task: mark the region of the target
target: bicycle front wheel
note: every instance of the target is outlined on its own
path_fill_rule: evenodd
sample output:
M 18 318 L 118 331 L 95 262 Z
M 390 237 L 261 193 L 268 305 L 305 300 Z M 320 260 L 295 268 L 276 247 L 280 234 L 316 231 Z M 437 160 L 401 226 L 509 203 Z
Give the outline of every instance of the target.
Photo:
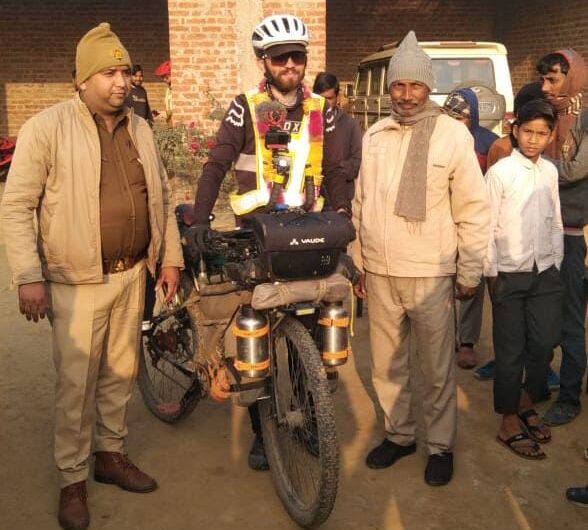
M 313 340 L 306 328 L 295 318 L 287 316 L 278 325 L 272 336 L 273 357 L 270 399 L 259 401 L 265 448 L 275 488 L 285 508 L 294 521 L 305 528 L 315 528 L 326 520 L 332 511 L 337 493 L 339 458 L 333 403 L 321 357 Z
M 162 316 L 172 308 L 163 303 L 163 293 L 159 291 L 153 307 L 153 316 L 150 321 L 151 329 L 142 332 L 138 376 L 138 386 L 147 408 L 158 418 L 167 423 L 174 423 L 188 416 L 195 408 L 202 395 L 202 389 L 196 369 L 195 357 L 198 343 L 196 326 L 185 308 L 175 311 L 170 311 L 168 317 Z M 191 291 L 192 287 L 188 277 L 182 272 L 180 286 L 176 303 L 180 303 L 187 299 Z

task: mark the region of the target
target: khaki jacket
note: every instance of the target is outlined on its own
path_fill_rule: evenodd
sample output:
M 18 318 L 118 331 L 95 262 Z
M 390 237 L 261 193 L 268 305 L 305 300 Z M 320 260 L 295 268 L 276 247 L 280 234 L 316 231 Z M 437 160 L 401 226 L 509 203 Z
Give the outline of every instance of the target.
M 474 287 L 479 283 L 490 231 L 490 211 L 485 184 L 474 150 L 473 138 L 464 125 L 445 115 L 439 115 L 430 141 L 426 193 L 426 220 L 420 223 L 408 222 L 394 213 L 398 187 L 412 132 L 411 127 L 401 126 L 390 117 L 377 122 L 364 134 L 362 162 L 353 205 L 353 216 L 358 237 L 349 250 L 357 266 L 374 274 L 403 277 L 437 277 L 457 274 L 457 280 L 465 286 Z
M 1 216 L 9 263 L 13 272 L 13 283 L 17 285 L 46 280 L 68 284 L 99 283 L 103 281 L 99 201 L 101 158 L 99 135 L 92 115 L 77 93 L 73 99 L 53 106 L 29 119 L 20 131 L 1 206 Z M 154 274 L 156 262 L 160 259 L 163 266 L 184 266 L 170 187 L 150 128 L 146 121 L 129 112 L 128 130 L 139 153 L 144 169 L 148 195 L 148 204 L 151 239 L 148 247 L 147 266 Z

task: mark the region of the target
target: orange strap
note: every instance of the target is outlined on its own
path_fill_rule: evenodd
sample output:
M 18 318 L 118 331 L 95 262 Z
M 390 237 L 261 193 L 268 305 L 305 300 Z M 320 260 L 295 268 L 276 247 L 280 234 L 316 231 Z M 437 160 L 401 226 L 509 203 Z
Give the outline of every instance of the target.
M 244 338 L 257 338 L 265 336 L 269 333 L 269 324 L 266 324 L 264 327 L 257 330 L 245 330 L 238 328 L 235 324 L 232 328 L 232 332 L 234 336 Z
M 323 326 L 330 327 L 349 327 L 349 317 L 340 318 L 336 319 L 332 319 L 323 317 L 319 319 L 319 324 Z
M 212 399 L 216 401 L 223 401 L 231 395 L 229 381 L 225 366 L 221 366 L 216 370 L 210 366 L 208 370 L 210 377 L 210 389 L 209 394 Z
M 348 357 L 351 353 L 351 349 L 350 347 L 343 350 L 336 352 L 329 352 L 323 351 L 322 354 L 323 359 L 328 360 L 333 360 L 344 359 Z
M 250 363 L 238 360 L 237 358 L 234 362 L 234 366 L 238 371 L 257 370 L 264 370 L 269 368 L 270 363 L 269 358 L 261 362 L 255 363 Z

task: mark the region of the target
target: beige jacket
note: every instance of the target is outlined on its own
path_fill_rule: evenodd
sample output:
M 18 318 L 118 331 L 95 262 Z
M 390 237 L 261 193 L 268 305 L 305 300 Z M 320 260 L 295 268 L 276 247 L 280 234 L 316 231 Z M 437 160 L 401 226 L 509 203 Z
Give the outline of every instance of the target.
M 374 274 L 403 277 L 436 277 L 457 274 L 457 280 L 465 286 L 474 287 L 479 283 L 490 230 L 490 211 L 485 184 L 474 150 L 473 138 L 464 125 L 445 115 L 439 115 L 430 141 L 426 196 L 426 220 L 421 223 L 412 223 L 394 214 L 399 181 L 412 134 L 411 127 L 401 126 L 390 117 L 377 122 L 364 134 L 362 162 L 353 205 L 353 216 L 358 237 L 349 250 L 357 266 Z
M 46 280 L 69 284 L 98 283 L 103 281 L 101 248 L 99 190 L 101 153 L 98 131 L 90 111 L 76 93 L 73 99 L 53 106 L 29 119 L 20 131 L 1 206 L 1 216 L 9 263 L 13 272 L 13 283 L 17 285 Z M 147 266 L 153 274 L 157 260 L 161 259 L 162 265 L 183 267 L 183 259 L 170 188 L 149 124 L 130 112 L 128 129 L 139 153 L 144 169 L 148 193 L 148 203 L 151 238 L 148 249 Z M 35 212 L 38 220 L 35 227 Z

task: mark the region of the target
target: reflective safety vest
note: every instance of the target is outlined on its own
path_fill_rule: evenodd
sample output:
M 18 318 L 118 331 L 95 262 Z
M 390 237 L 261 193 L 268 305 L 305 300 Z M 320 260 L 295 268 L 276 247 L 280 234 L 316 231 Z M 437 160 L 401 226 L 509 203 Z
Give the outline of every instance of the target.
M 256 189 L 241 194 L 233 193 L 229 196 L 231 207 L 236 215 L 243 215 L 268 204 L 273 184 L 270 170 L 264 172 L 265 167 L 270 161 L 264 158 L 265 146 L 264 139 L 259 132 L 256 121 L 256 106 L 267 100 L 267 94 L 256 88 L 245 94 L 253 126 L 255 141 L 255 155 Z M 310 112 L 305 112 L 298 132 L 291 132 L 291 138 L 288 147 L 290 159 L 290 173 L 284 187 L 283 194 L 284 203 L 291 207 L 298 207 L 303 205 L 305 201 L 304 186 L 307 166 L 311 149 L 309 134 L 309 118 Z M 325 100 L 318 95 L 310 94 L 309 110 L 320 110 L 322 116 Z M 323 197 L 319 197 L 313 206 L 313 210 L 321 211 L 324 201 Z M 322 142 L 320 147 L 322 156 Z

